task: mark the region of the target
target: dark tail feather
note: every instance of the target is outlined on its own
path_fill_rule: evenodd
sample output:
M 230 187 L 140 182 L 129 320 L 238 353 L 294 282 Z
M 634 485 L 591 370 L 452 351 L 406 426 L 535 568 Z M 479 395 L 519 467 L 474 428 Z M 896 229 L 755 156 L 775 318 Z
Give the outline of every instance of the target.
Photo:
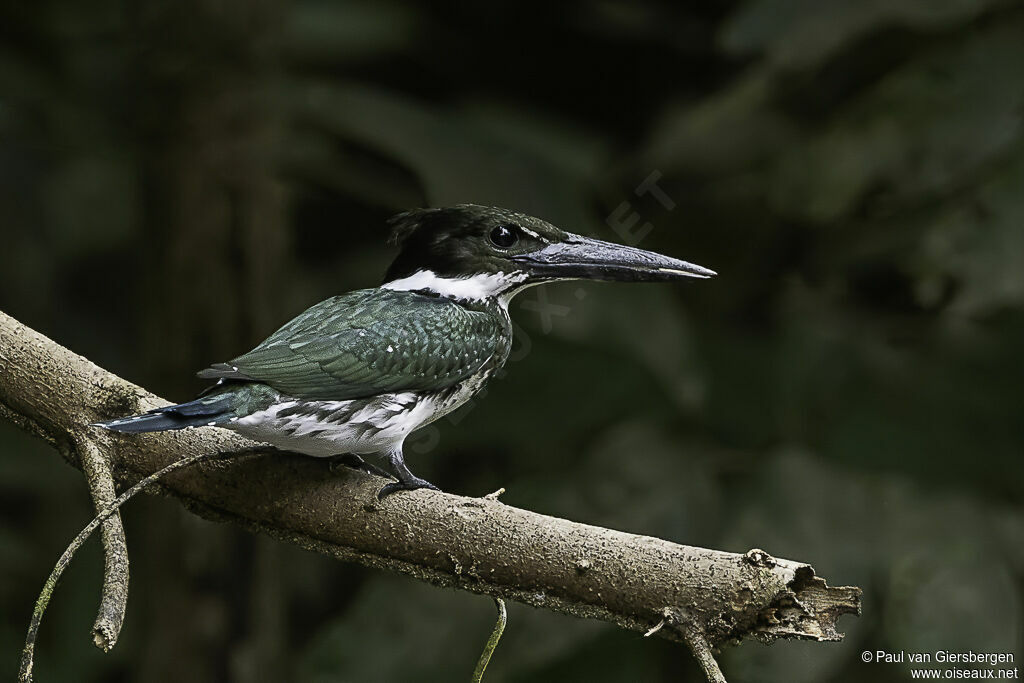
M 197 426 L 213 426 L 234 417 L 233 407 L 234 396 L 230 393 L 204 397 L 186 403 L 164 407 L 139 415 L 121 418 L 110 421 L 93 423 L 98 426 L 114 431 L 129 433 L 136 433 L 174 430 Z

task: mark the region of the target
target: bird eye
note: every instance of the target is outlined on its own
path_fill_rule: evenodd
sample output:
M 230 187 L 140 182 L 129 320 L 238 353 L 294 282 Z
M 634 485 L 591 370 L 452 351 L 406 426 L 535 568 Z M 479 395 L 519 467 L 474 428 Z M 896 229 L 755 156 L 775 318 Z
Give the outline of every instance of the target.
M 503 249 L 508 249 L 517 243 L 518 239 L 518 232 L 514 226 L 500 226 L 493 229 L 488 237 L 491 243 L 497 247 Z

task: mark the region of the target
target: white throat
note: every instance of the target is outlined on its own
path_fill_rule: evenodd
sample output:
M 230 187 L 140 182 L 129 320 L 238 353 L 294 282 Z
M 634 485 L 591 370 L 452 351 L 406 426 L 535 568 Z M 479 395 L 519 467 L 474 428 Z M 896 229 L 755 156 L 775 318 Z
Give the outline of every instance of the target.
M 455 278 L 442 277 L 430 270 L 421 270 L 410 276 L 386 283 L 381 288 L 399 291 L 428 291 L 442 296 L 466 300 L 481 300 L 497 297 L 505 306 L 513 295 L 525 287 L 520 286 L 529 276 L 522 272 L 477 274 L 469 277 Z

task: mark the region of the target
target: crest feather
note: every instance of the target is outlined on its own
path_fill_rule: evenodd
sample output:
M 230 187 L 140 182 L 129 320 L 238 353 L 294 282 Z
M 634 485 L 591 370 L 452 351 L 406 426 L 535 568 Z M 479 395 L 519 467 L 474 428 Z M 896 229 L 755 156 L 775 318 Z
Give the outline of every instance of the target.
M 414 233 L 417 228 L 429 222 L 440 220 L 456 225 L 468 224 L 485 216 L 503 213 L 508 213 L 512 218 L 516 215 L 505 210 L 473 204 L 465 203 L 449 207 L 439 208 L 423 208 L 413 209 L 396 215 L 389 220 L 392 230 L 389 243 L 400 246 Z
M 425 217 L 441 210 L 436 208 L 419 208 L 400 213 L 390 218 L 388 222 L 391 227 L 391 232 L 388 243 L 392 245 L 398 246 L 402 245 L 421 223 Z

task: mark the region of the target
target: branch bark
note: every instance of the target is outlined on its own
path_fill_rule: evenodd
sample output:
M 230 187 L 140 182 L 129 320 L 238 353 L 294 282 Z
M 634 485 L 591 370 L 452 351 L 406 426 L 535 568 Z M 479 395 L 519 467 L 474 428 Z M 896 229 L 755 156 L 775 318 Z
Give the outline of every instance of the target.
M 859 587 L 829 587 L 808 564 L 774 558 L 759 549 L 739 554 L 693 547 L 555 518 L 508 506 L 493 498 L 468 498 L 425 489 L 376 501 L 380 480 L 357 472 L 331 473 L 321 460 L 278 454 L 227 461 L 211 460 L 168 476 L 160 488 L 200 516 L 236 524 L 336 558 L 401 573 L 438 585 L 516 601 L 585 618 L 603 619 L 620 627 L 689 644 L 710 677 L 717 669 L 711 649 L 749 636 L 765 642 L 784 637 L 829 641 L 842 639 L 835 625 L 840 614 L 860 614 Z M 225 430 L 209 428 L 133 436 L 106 436 L 88 427 L 89 423 L 167 404 L 162 399 L 106 371 L 0 312 L 0 414 L 53 444 L 72 465 L 84 468 L 78 443 L 109 444 L 105 459 L 120 484 L 132 483 L 181 458 L 207 452 L 235 451 L 255 447 L 254 443 Z
M 115 646 L 123 624 L 127 604 L 129 575 L 129 564 L 126 539 L 119 512 L 109 517 L 101 527 L 102 541 L 104 549 L 104 578 L 101 596 L 101 602 L 93 628 L 94 644 L 104 651 L 109 651 Z M 104 445 L 101 437 L 94 440 L 83 438 L 76 439 L 76 450 L 91 493 L 95 510 L 99 513 L 117 497 L 112 471 L 99 446 Z

